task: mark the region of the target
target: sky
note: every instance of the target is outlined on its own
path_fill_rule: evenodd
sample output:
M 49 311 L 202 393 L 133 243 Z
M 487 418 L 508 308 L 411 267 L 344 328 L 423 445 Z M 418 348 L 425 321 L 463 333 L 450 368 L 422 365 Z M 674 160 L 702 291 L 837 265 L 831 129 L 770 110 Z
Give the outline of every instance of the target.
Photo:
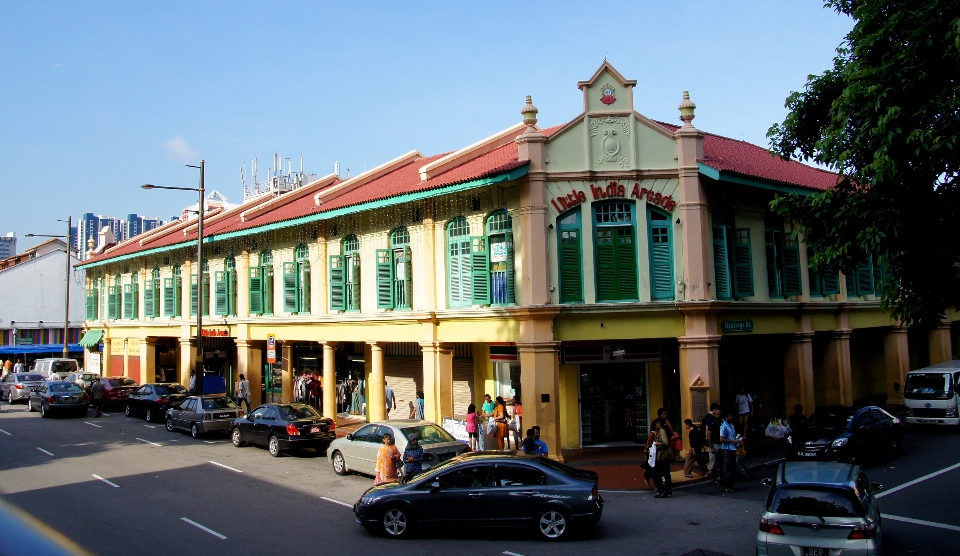
M 532 95 L 542 127 L 568 122 L 582 112 L 582 97 L 576 82 L 588 79 L 606 58 L 628 79 L 636 79 L 635 109 L 650 118 L 677 123 L 682 92 L 688 89 L 697 107 L 697 128 L 767 146 L 766 130 L 785 117 L 784 101 L 791 92 L 802 88 L 808 75 L 827 70 L 852 21 L 823 7 L 820 0 L 769 1 L 499 2 L 61 2 L 0 0 L 0 234 L 16 232 L 20 251 L 41 241 L 23 235 L 65 233 L 57 219 L 89 212 L 121 217 L 131 212 L 166 219 L 197 200 L 188 192 L 140 190 L 140 184 L 196 187 L 198 171 L 184 166 L 206 160 L 206 188 L 221 191 L 232 203 L 243 201 L 239 169 L 258 157 L 261 176 L 278 152 L 314 174 L 327 175 L 339 160 L 341 174 L 360 172 L 415 149 L 426 155 L 459 149 L 519 122 L 525 95 Z

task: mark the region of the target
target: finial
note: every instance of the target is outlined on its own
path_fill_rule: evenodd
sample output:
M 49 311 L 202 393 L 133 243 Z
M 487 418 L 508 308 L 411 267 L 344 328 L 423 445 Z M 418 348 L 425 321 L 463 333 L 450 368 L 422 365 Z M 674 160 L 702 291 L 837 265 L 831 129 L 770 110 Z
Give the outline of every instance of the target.
M 695 113 L 694 113 L 696 106 L 690 99 L 689 91 L 683 91 L 683 99 L 678 108 L 681 114 L 680 118 L 684 123 L 684 127 L 688 126 L 692 127 L 692 121 L 695 117 Z
M 525 106 L 520 110 L 523 117 L 523 121 L 527 126 L 531 127 L 535 126 L 538 120 L 537 119 L 538 109 L 532 104 L 532 96 L 528 95 L 527 94 Z

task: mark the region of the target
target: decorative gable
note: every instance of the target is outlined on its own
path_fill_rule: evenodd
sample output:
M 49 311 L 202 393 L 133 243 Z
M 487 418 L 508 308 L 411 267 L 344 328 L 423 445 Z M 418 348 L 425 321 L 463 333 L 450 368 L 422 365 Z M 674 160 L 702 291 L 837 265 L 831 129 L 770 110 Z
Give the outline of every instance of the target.
M 584 92 L 584 112 L 588 114 L 594 112 L 615 112 L 628 113 L 634 111 L 633 96 L 633 89 L 638 81 L 625 79 L 610 63 L 605 60 L 590 79 L 578 83 L 578 87 Z

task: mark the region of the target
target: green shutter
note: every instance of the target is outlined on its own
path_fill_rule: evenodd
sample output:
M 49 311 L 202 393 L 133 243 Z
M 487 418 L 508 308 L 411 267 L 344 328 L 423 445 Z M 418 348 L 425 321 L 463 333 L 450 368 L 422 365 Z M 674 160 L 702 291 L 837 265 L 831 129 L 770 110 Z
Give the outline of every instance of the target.
M 263 267 L 262 278 L 263 304 L 263 313 L 269 315 L 274 313 L 274 268 L 272 264 Z
M 132 318 L 135 319 L 139 318 L 139 284 L 135 282 L 131 284 L 132 288 Z
M 163 283 L 164 284 L 163 291 L 163 310 L 164 316 L 174 316 L 176 299 L 174 291 L 174 278 L 164 278 Z
M 155 294 L 154 284 L 152 279 L 146 279 L 145 284 L 144 299 L 145 317 L 153 317 L 157 316 L 154 312 L 154 292 Z
M 402 287 L 404 294 L 404 302 L 402 305 L 403 308 L 412 308 L 413 295 L 412 264 L 412 249 L 408 246 L 404 248 L 403 262 L 404 270 L 404 275 Z
M 114 320 L 118 318 L 117 313 L 118 308 L 117 299 L 117 290 L 116 286 L 107 286 L 107 293 L 108 319 Z
M 728 253 L 728 232 L 729 228 L 726 226 L 713 226 L 713 247 L 715 274 L 714 285 L 717 299 L 728 299 L 732 297 L 732 286 L 730 278 L 730 263 Z
M 489 269 L 489 256 L 487 248 L 487 239 L 483 236 L 472 236 L 470 240 L 471 249 L 470 258 L 472 289 L 471 295 L 472 305 L 491 304 Z
M 263 292 L 262 267 L 251 267 L 248 274 L 249 284 L 249 302 L 251 315 L 259 315 L 263 314 Z
M 96 320 L 96 290 L 92 288 L 87 294 L 86 297 L 86 320 Z
M 173 283 L 174 289 L 173 301 L 174 305 L 173 316 L 178 317 L 182 317 L 182 277 L 178 275 L 174 277 L 174 281 Z
M 770 297 L 780 297 L 784 296 L 782 278 L 782 231 L 768 228 L 765 232 L 766 262 L 767 266 L 768 287 Z
M 659 220 L 655 225 L 653 220 L 648 219 L 649 225 L 651 278 L 651 299 L 656 300 L 667 300 L 674 299 L 674 293 L 670 239 L 669 220 L 665 221 Z M 623 266 L 622 257 L 619 262 L 621 269 Z
M 232 268 L 227 271 L 228 306 L 228 315 L 233 316 L 237 316 L 237 272 L 235 268 Z
M 866 261 L 855 268 L 856 296 L 873 294 L 875 290 L 874 285 L 874 280 L 872 255 L 868 255 Z
M 883 296 L 883 289 L 885 278 L 885 269 L 883 263 L 878 256 L 872 256 L 873 265 L 874 289 L 877 296 Z
M 807 248 L 807 268 L 810 287 L 810 296 L 822 296 L 823 294 L 821 275 L 813 270 L 811 263 L 814 254 L 812 249 Z
M 734 271 L 734 297 L 746 297 L 754 295 L 754 284 L 752 276 L 752 253 L 750 233 L 750 228 L 739 228 L 734 231 L 733 265 Z
M 823 295 L 834 295 L 840 293 L 840 287 L 839 274 L 837 270 L 832 270 L 830 271 L 826 271 L 822 273 L 822 277 Z
M 797 238 L 785 238 L 783 250 L 783 287 L 785 296 L 797 296 L 802 295 L 802 287 L 801 270 L 799 252 L 799 244 Z
M 579 229 L 562 229 L 560 233 L 560 252 L 559 256 L 560 262 L 560 303 L 583 302 L 582 273 L 582 259 Z
M 597 301 L 619 300 L 618 291 L 618 278 L 616 270 L 617 262 L 615 242 L 616 230 L 612 228 L 599 228 L 596 232 L 595 250 L 597 282 Z
M 515 254 L 513 234 L 508 232 L 504 236 L 507 248 L 506 259 L 506 285 L 506 303 L 511 304 L 516 303 L 515 274 Z
M 202 302 L 202 306 L 203 316 L 209 316 L 210 302 L 210 295 L 211 291 L 210 284 L 210 277 L 209 272 L 203 273 L 202 293 L 203 297 Z
M 132 284 L 126 284 L 122 286 L 123 310 L 123 319 L 132 319 L 134 314 L 133 308 L 135 301 Z
M 329 277 L 330 299 L 330 311 L 341 311 L 345 310 L 345 283 L 344 278 L 345 268 L 344 270 L 345 258 L 341 255 L 331 255 L 329 258 Z
M 191 316 L 197 315 L 198 301 L 197 274 L 193 274 L 191 277 L 191 285 L 190 306 Z
M 284 262 L 282 267 L 283 277 L 284 311 L 288 313 L 295 313 L 299 311 L 298 284 L 297 264 L 293 262 Z
M 377 298 L 377 307 L 384 309 L 391 309 L 395 307 L 395 302 L 393 288 L 394 275 L 393 266 L 393 251 L 386 249 L 376 249 L 376 276 Z
M 302 314 L 308 314 L 311 312 L 310 287 L 310 262 L 305 260 L 298 262 L 299 300 L 299 312 Z
M 361 273 L 360 258 L 358 254 L 354 253 L 349 259 L 350 263 L 353 267 L 352 270 L 351 297 L 352 305 L 349 309 L 357 311 L 361 311 Z
M 222 271 L 216 271 L 214 274 L 215 300 L 215 315 L 227 315 L 228 311 L 228 296 L 226 276 L 226 272 Z

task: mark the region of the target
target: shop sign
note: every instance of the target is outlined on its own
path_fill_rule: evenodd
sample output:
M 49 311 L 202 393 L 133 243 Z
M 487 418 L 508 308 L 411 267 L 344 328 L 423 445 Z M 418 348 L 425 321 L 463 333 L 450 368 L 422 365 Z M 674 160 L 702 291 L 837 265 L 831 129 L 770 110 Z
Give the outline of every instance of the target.
M 516 345 L 511 343 L 492 343 L 489 348 L 490 350 L 490 360 L 497 362 L 514 362 L 518 361 L 518 351 Z
M 581 204 L 587 200 L 585 192 L 574 190 L 565 196 L 557 197 L 554 201 L 552 198 L 551 202 L 557 211 L 561 213 Z
M 656 205 L 668 211 L 673 212 L 678 202 L 672 199 L 672 195 L 663 195 L 663 193 L 655 192 L 644 187 L 640 187 L 636 182 L 628 197 L 644 200 L 648 203 Z M 620 184 L 615 181 L 611 181 L 605 186 L 595 186 L 591 183 L 589 186 L 594 200 L 598 200 L 612 198 L 628 198 L 625 186 Z
M 456 439 L 462 442 L 469 443 L 469 435 L 466 430 L 466 422 L 463 420 L 459 420 L 447 417 L 442 420 L 442 428 L 452 435 Z M 478 423 L 478 427 L 482 426 L 482 424 Z
M 272 364 L 277 362 L 276 351 L 276 334 L 268 334 L 267 339 L 267 362 Z
M 507 242 L 500 242 L 491 244 L 491 262 L 506 262 L 507 258 Z
M 749 319 L 743 319 L 741 320 L 723 320 L 721 324 L 721 329 L 723 333 L 753 332 L 753 321 Z
M 229 337 L 229 329 L 202 329 L 202 337 Z
M 16 338 L 16 345 L 33 345 L 34 343 L 33 339 L 31 338 Z

